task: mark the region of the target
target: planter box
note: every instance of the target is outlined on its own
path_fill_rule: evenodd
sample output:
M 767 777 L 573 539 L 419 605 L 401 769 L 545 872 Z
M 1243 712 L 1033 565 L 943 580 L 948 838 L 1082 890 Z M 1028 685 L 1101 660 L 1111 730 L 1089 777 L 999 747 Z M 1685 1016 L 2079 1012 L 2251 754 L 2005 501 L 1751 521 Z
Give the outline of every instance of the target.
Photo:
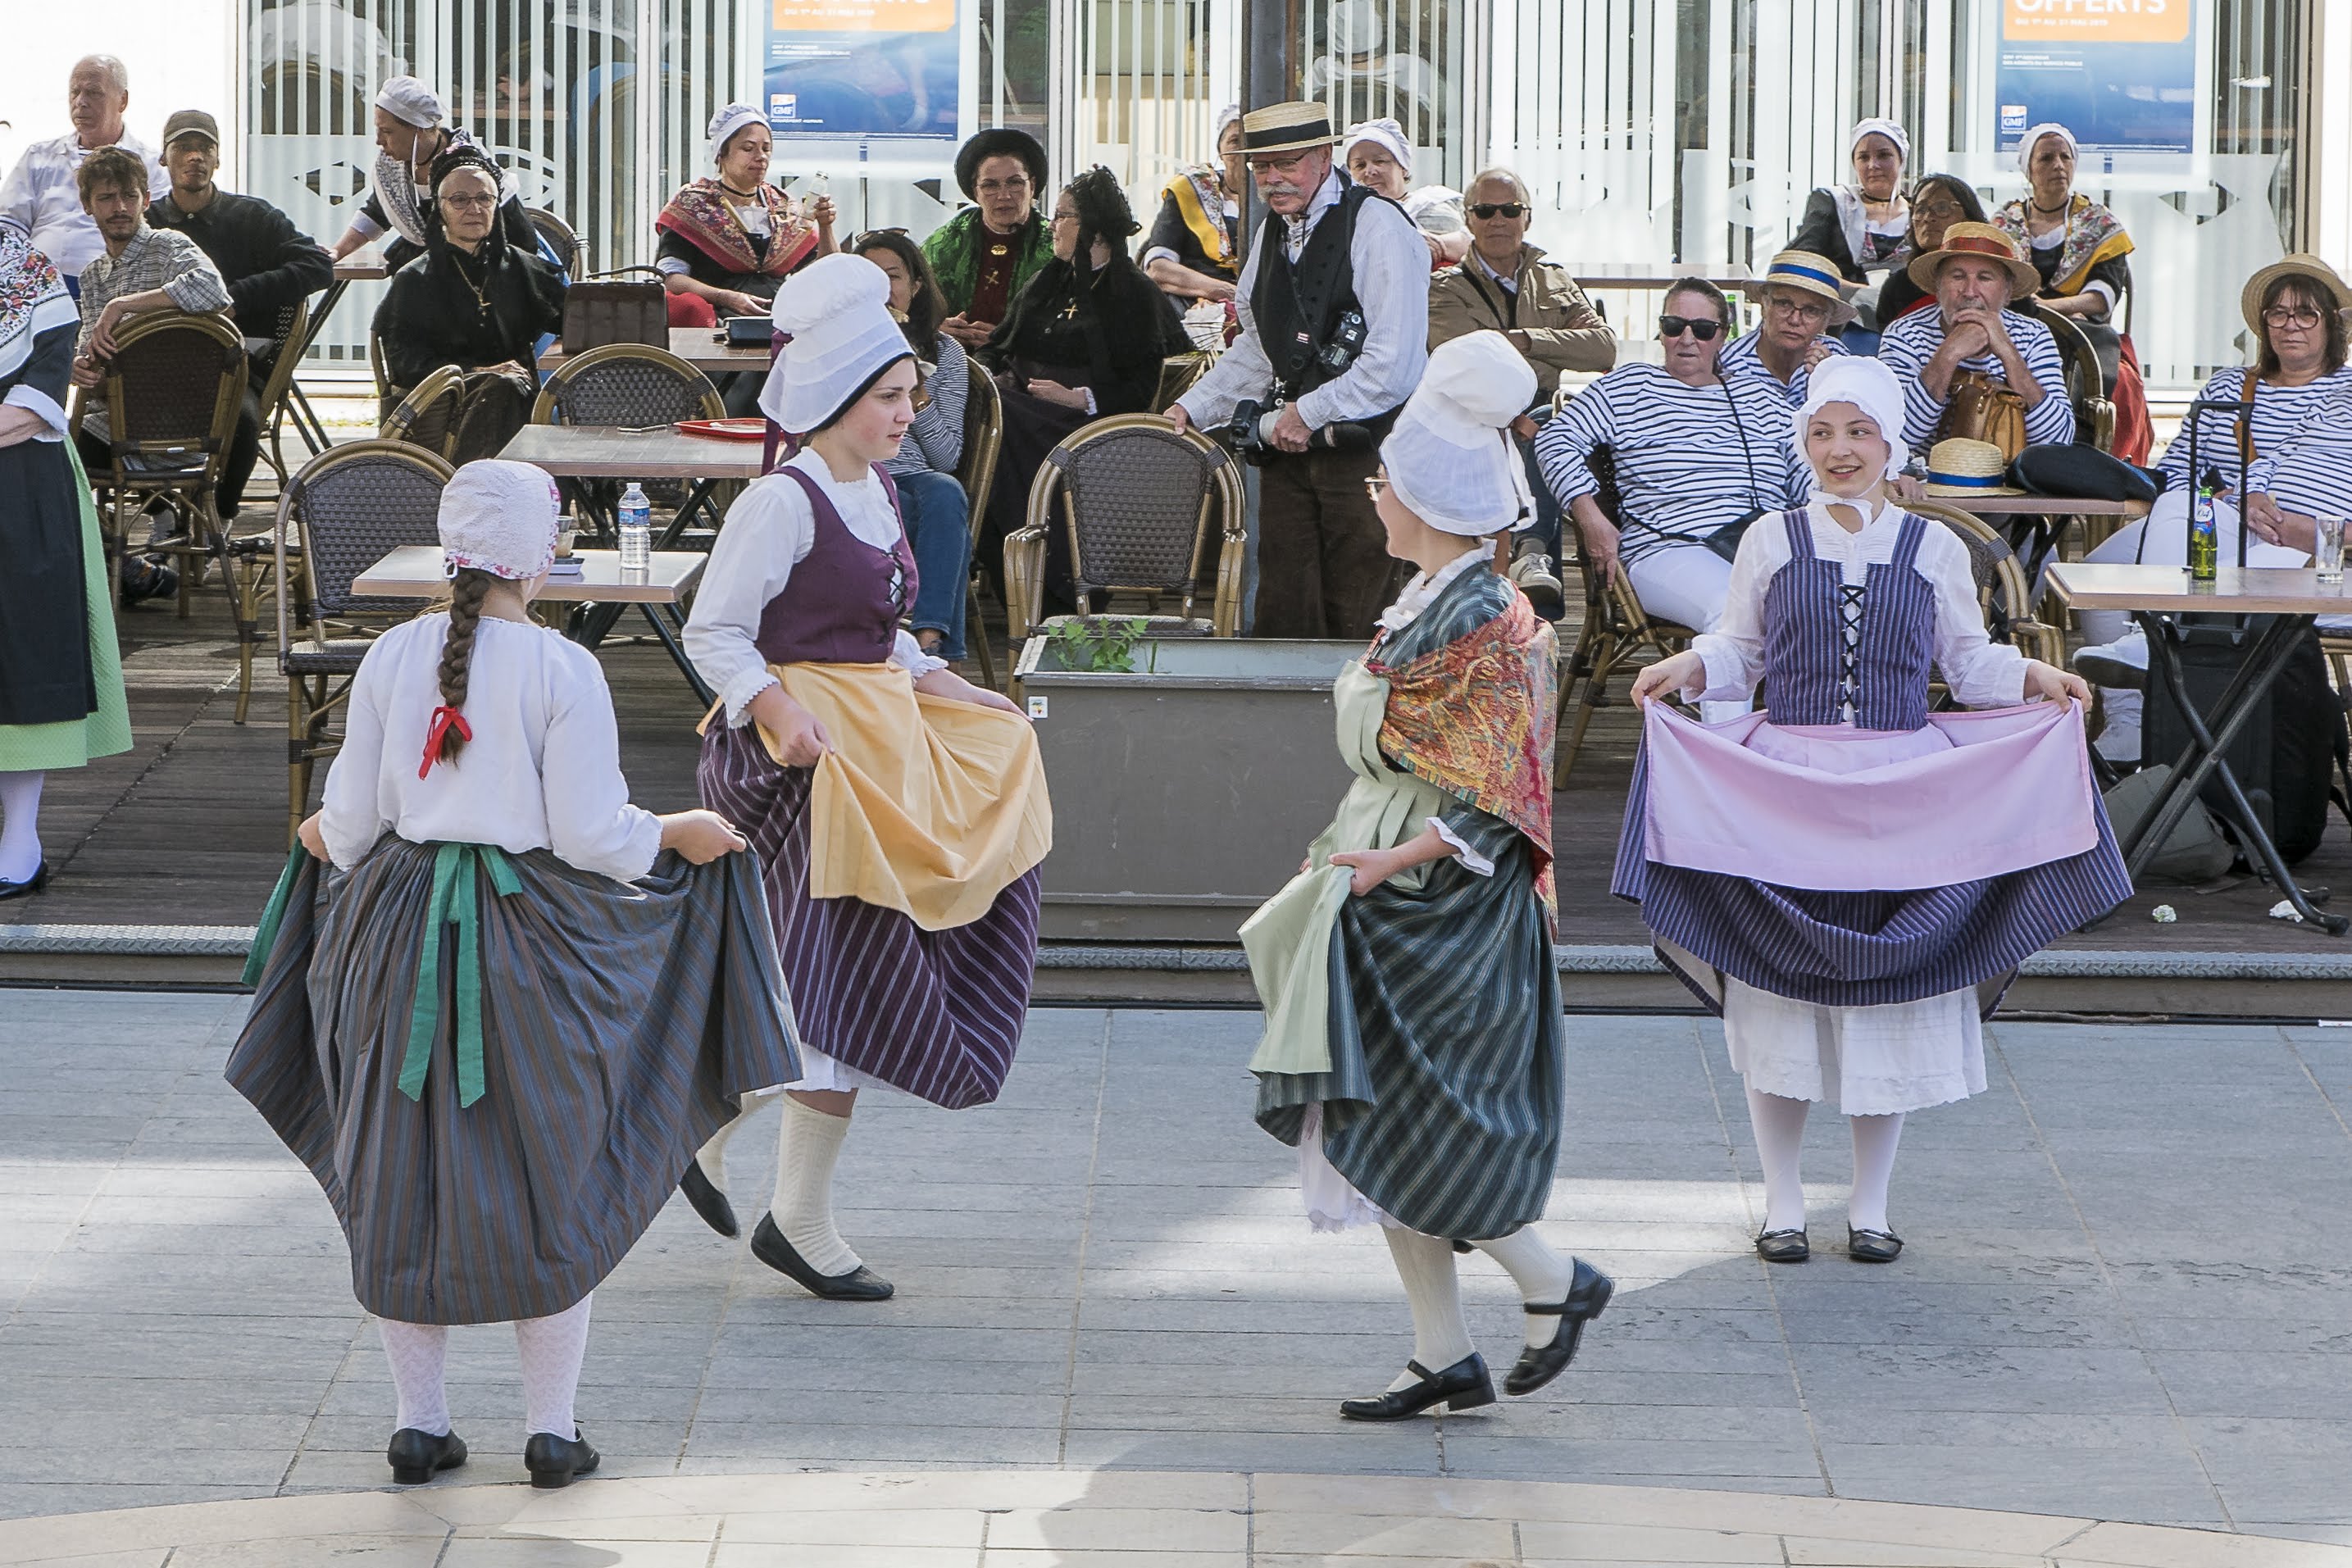
M 1031 709 L 1052 790 L 1055 845 L 1043 867 L 1043 935 L 1053 940 L 1232 942 L 1247 914 L 1292 876 L 1309 842 L 1328 823 L 1352 777 L 1337 754 L 1330 690 L 1337 674 L 1363 650 L 1357 643 L 1174 637 L 1139 642 L 1132 673 L 1079 673 L 1059 669 L 1045 638 L 1029 638 L 1014 674 L 1014 695 Z

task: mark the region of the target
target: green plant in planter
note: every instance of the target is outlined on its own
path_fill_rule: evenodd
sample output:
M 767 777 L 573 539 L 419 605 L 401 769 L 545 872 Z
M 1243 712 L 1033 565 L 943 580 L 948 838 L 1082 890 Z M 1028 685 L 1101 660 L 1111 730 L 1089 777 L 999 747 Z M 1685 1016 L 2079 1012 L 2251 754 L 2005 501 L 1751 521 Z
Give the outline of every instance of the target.
M 1057 622 L 1047 632 L 1048 644 L 1062 670 L 1076 673 L 1134 673 L 1133 650 L 1148 629 L 1148 622 L 1141 618 L 1120 620 L 1089 617 L 1073 617 Z

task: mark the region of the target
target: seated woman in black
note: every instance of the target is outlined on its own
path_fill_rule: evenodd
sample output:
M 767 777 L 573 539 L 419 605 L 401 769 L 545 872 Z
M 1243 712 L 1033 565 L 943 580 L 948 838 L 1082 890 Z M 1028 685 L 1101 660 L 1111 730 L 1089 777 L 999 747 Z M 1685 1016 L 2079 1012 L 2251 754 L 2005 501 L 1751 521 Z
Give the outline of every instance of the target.
M 1976 191 L 1963 178 L 1940 172 L 1925 177 L 1915 187 L 1910 199 L 1910 226 L 1906 241 L 1908 255 L 1923 256 L 1940 248 L 1946 230 L 1955 222 L 1987 223 L 1987 213 Z M 1877 319 L 1882 329 L 1910 311 L 1935 303 L 1935 296 L 1914 282 L 1906 268 L 1894 269 L 1880 288 Z
M 387 381 L 386 414 L 415 385 L 441 366 L 499 373 L 510 380 L 526 411 L 538 380 L 532 369 L 537 341 L 561 327 L 564 280 L 544 259 L 511 246 L 495 217 L 499 191 L 496 171 L 481 154 L 467 148 L 446 154 L 433 165 L 433 199 L 425 214 L 426 251 L 394 273 L 374 319 Z
M 1032 482 L 1046 456 L 1067 434 L 1099 417 L 1151 411 L 1166 356 L 1189 350 L 1176 309 L 1129 256 L 1126 241 L 1139 228 L 1113 173 L 1099 165 L 1076 179 L 1058 194 L 1050 225 L 1055 257 L 1025 286 L 977 357 L 996 374 L 1003 405 L 1003 444 L 987 506 L 982 559 L 1001 570 L 1003 539 L 1023 525 Z M 1073 609 L 1066 535 L 1048 529 L 1047 598 L 1049 609 Z

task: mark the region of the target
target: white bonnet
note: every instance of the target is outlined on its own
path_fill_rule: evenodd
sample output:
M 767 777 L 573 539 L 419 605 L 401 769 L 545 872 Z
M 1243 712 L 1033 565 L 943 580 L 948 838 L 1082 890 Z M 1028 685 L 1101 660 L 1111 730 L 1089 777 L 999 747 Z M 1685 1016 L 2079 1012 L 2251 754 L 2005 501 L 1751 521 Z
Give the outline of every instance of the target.
M 438 95 L 422 80 L 413 76 L 400 76 L 385 80 L 373 100 L 374 106 L 409 125 L 421 129 L 430 129 L 440 125 L 446 118 L 446 110 Z
M 555 483 L 546 471 L 530 464 L 490 458 L 464 464 L 442 490 L 436 522 L 444 553 L 444 574 L 454 577 L 460 569 L 479 570 L 508 580 L 527 580 L 548 570 L 552 563 L 561 518 L 561 498 Z
M 911 356 L 908 340 L 887 309 L 889 278 L 865 256 L 844 253 L 817 258 L 783 281 L 772 306 L 772 323 L 787 339 L 761 392 L 759 405 L 785 433 L 803 437 L 827 424 L 863 386 L 894 361 Z
M 1507 426 L 1534 402 L 1538 379 L 1526 359 L 1497 331 L 1481 330 L 1448 340 L 1431 351 L 1422 381 L 1401 412 L 1380 453 L 1391 489 L 1407 507 L 1430 526 L 1449 533 L 1475 537 L 1522 528 L 1533 520 L 1533 504 L 1523 464 Z
M 2036 124 L 2025 132 L 2016 147 L 2016 162 L 2019 172 L 2029 176 L 2032 155 L 2040 141 L 2046 137 L 2055 136 L 2063 141 L 2070 154 L 2079 159 L 2079 146 L 2074 134 L 2065 125 L 2053 121 Z
M 720 157 L 729 140 L 743 128 L 754 124 L 766 124 L 766 116 L 760 109 L 739 102 L 726 104 L 715 113 L 707 129 L 709 154 L 714 162 Z
M 1884 136 L 1893 143 L 1906 168 L 1910 162 L 1911 148 L 1906 130 L 1895 120 L 1881 117 L 1863 119 L 1853 126 L 1849 136 L 1849 156 L 1864 137 L 1873 134 Z
M 1342 141 L 1339 156 L 1343 166 L 1356 146 L 1368 142 L 1384 149 L 1408 177 L 1413 165 L 1412 151 L 1400 122 L 1392 118 L 1381 118 L 1362 122 L 1349 129 Z
M 1892 479 L 1907 464 L 1910 455 L 1903 435 L 1906 402 L 1893 371 L 1877 358 L 1850 355 L 1826 359 L 1811 371 L 1806 401 L 1794 417 L 1794 440 L 1800 458 L 1805 457 L 1806 431 L 1815 413 L 1830 403 L 1849 403 L 1858 408 L 1875 423 L 1891 448 L 1884 477 Z

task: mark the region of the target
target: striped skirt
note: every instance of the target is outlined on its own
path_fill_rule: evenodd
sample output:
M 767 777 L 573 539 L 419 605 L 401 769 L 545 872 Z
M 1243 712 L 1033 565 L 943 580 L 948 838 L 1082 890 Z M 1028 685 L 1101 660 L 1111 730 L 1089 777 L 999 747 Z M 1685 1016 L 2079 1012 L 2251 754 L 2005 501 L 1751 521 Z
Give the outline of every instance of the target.
M 1003 888 L 987 912 L 970 924 L 926 932 L 904 913 L 853 899 L 809 897 L 811 768 L 780 767 L 750 725 L 734 729 L 714 721 L 706 731 L 699 776 L 702 801 L 746 832 L 766 866 L 765 892 L 801 1040 L 811 1048 L 856 1071 L 949 1109 L 992 1103 L 1010 1071 L 1029 1002 L 1038 944 L 1039 872 L 1034 867 Z
M 625 886 L 536 851 L 509 858 L 520 889 L 503 897 L 487 878 L 477 891 L 481 1097 L 461 1105 L 458 1021 L 466 1010 L 456 925 L 441 927 L 439 1019 L 418 1098 L 401 1090 L 439 847 L 387 837 L 349 874 L 327 876 L 304 855 L 226 1074 L 320 1183 L 349 1238 L 357 1300 L 377 1316 L 417 1323 L 464 1324 L 548 1316 L 575 1304 L 609 1273 L 662 1208 L 696 1149 L 737 1112 L 734 1096 L 795 1079 L 799 1063 L 751 854 L 731 854 L 699 868 L 666 852 L 647 877 Z

